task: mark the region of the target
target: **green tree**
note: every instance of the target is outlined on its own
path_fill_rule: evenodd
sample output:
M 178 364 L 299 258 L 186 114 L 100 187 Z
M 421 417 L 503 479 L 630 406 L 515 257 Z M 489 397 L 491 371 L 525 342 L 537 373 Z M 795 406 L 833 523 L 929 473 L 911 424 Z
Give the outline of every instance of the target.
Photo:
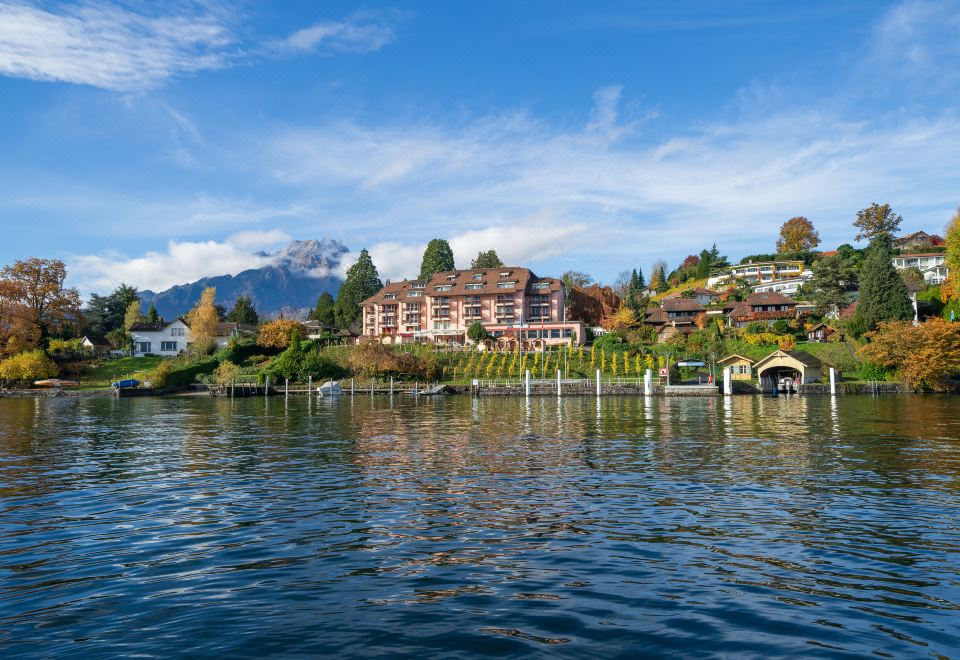
M 904 320 L 913 319 L 914 311 L 906 285 L 893 265 L 892 258 L 891 237 L 886 233 L 878 233 L 872 241 L 863 264 L 860 279 L 860 294 L 856 314 L 860 328 L 872 331 L 882 321 Z
M 485 327 L 479 322 L 475 322 L 468 327 L 467 334 L 468 338 L 475 342 L 479 343 L 488 337 L 488 333 Z
M 347 271 L 345 280 L 341 286 L 334 307 L 335 321 L 340 328 L 346 328 L 360 318 L 361 314 L 360 306 L 363 301 L 380 290 L 383 286 L 376 268 L 367 250 L 362 249 L 358 259 Z
M 625 305 L 638 316 L 641 316 L 648 306 L 649 301 L 643 293 L 645 286 L 642 274 L 635 268 L 630 275 L 625 302 Z
M 781 226 L 779 239 L 776 244 L 777 252 L 781 254 L 786 253 L 807 252 L 811 251 L 819 245 L 821 241 L 818 233 L 810 220 L 803 216 L 797 216 L 788 220 Z
M 852 261 L 844 258 L 840 253 L 817 260 L 812 266 L 813 276 L 808 286 L 811 292 L 811 299 L 816 306 L 817 313 L 822 316 L 837 312 L 849 303 L 851 292 L 855 286 L 857 278 L 857 273 Z
M 334 326 L 336 322 L 335 309 L 335 301 L 332 295 L 327 292 L 323 292 L 319 297 L 316 306 L 310 313 L 308 318 L 311 320 L 316 320 L 329 326 Z
M 499 268 L 504 265 L 494 249 L 492 249 L 485 252 L 481 251 L 471 264 L 471 268 L 475 269 L 494 268 Z
M 437 273 L 453 270 L 455 269 L 454 257 L 452 249 L 446 240 L 437 238 L 430 241 L 425 250 L 422 261 L 420 270 L 419 279 L 424 280 L 428 279 Z
M 902 221 L 902 217 L 893 212 L 889 204 L 881 204 L 874 203 L 868 207 L 857 212 L 857 218 L 853 224 L 858 230 L 855 240 L 859 241 L 865 239 L 871 240 L 880 235 L 885 235 L 891 238 L 896 234 Z
M 159 322 L 160 318 L 154 304 L 152 302 L 149 307 L 146 319 L 149 323 L 154 323 Z
M 93 334 L 104 336 L 113 330 L 123 327 L 125 313 L 131 302 L 135 300 L 141 300 L 137 288 L 123 283 L 109 295 L 103 296 L 93 293 L 83 312 L 86 323 Z
M 226 320 L 234 323 L 250 325 L 259 325 L 259 316 L 249 295 L 242 295 L 237 297 L 233 307 L 226 316 Z

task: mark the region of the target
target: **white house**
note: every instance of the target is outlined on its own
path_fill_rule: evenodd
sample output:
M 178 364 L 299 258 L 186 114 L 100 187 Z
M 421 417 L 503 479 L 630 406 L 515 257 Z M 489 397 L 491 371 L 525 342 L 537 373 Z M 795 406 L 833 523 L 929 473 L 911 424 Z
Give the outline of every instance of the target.
M 142 322 L 133 324 L 130 329 L 133 346 L 133 357 L 140 357 L 145 355 L 176 356 L 188 348 L 189 328 L 181 318 L 168 322 L 163 321 L 155 322 Z

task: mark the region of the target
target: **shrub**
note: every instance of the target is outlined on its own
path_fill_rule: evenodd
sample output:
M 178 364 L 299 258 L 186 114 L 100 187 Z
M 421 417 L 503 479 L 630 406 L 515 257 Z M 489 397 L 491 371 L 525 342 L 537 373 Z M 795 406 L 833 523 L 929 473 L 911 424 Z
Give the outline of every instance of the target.
M 276 349 L 286 349 L 290 344 L 292 337 L 295 331 L 300 337 L 307 336 L 307 330 L 305 326 L 298 321 L 286 319 L 280 319 L 264 324 L 260 329 L 257 339 L 257 344 L 262 347 Z
M 960 324 L 951 323 L 941 318 L 932 318 L 916 326 L 910 321 L 880 322 L 877 330 L 868 334 L 869 343 L 861 348 L 861 353 L 865 360 L 884 369 L 895 369 L 908 386 L 937 391 L 947 391 L 956 388 L 957 383 L 951 379 L 960 374 Z
M 608 332 L 596 339 L 593 344 L 593 350 L 595 351 L 610 352 L 623 345 L 623 339 L 617 334 L 612 332 Z
M 55 377 L 58 373 L 58 369 L 55 363 L 41 350 L 33 350 L 17 354 L 0 362 L 0 379 L 7 381 L 31 381 Z
M 780 335 L 785 335 L 789 333 L 790 329 L 789 325 L 786 320 L 782 319 L 778 319 L 772 324 L 771 329 L 773 333 Z
M 377 344 L 366 344 L 356 347 L 351 353 L 349 363 L 353 372 L 371 377 L 392 375 L 428 379 L 432 379 L 436 377 L 438 369 L 435 357 L 430 354 L 419 355 L 403 352 L 395 352 L 388 347 Z
M 241 373 L 241 368 L 235 364 L 229 361 L 222 361 L 212 374 L 214 382 L 220 385 L 226 385 L 236 380 Z

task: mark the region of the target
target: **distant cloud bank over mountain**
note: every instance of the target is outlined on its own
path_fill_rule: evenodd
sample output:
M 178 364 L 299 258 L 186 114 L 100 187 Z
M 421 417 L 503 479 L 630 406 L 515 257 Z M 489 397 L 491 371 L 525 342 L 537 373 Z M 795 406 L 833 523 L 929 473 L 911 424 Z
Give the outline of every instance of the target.
M 168 319 L 185 313 L 193 307 L 205 287 L 216 287 L 216 302 L 229 308 L 239 295 L 249 295 L 258 311 L 263 315 L 276 315 L 282 310 L 304 310 L 314 306 L 319 295 L 324 292 L 336 295 L 342 280 L 342 258 L 350 252 L 342 242 L 326 238 L 321 240 L 295 240 L 274 253 L 259 251 L 255 256 L 265 264 L 257 268 L 247 269 L 235 275 L 228 274 L 203 278 L 187 284 L 177 285 L 158 293 L 149 290 L 141 292 L 144 305 L 154 304 L 159 314 Z

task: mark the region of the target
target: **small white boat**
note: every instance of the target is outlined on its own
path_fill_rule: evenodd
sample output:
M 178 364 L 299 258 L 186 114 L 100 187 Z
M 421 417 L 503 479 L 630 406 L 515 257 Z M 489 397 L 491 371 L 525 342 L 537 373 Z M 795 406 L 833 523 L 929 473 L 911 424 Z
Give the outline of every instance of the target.
M 333 381 L 328 381 L 317 387 L 317 393 L 321 396 L 337 396 L 342 395 L 343 391 L 339 382 Z

